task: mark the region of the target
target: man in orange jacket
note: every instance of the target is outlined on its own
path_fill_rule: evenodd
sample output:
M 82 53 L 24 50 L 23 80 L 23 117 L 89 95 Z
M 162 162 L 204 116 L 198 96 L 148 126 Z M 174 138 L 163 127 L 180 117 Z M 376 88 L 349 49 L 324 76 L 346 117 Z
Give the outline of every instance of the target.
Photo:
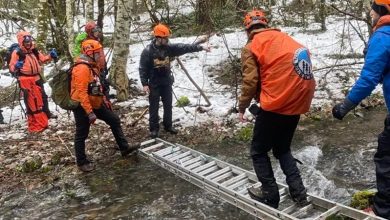
M 244 113 L 253 98 L 257 97 L 260 107 L 256 104 L 249 109 L 256 115 L 255 124 L 250 152 L 257 177 L 262 184 L 261 189 L 249 188 L 249 195 L 253 198 L 274 208 L 278 207 L 280 199 L 278 188 L 274 175 L 268 152 L 272 149 L 274 155 L 279 161 L 285 175 L 291 197 L 298 205 L 303 206 L 308 204 L 306 191 L 295 159 L 291 153 L 290 145 L 301 114 L 308 111 L 314 94 L 315 84 L 311 69 L 311 63 L 309 51 L 286 34 L 277 29 L 268 28 L 268 22 L 262 10 L 253 10 L 245 16 L 244 23 L 248 38 L 248 42 L 242 51 L 241 57 L 243 76 L 242 89 L 239 106 L 239 118 L 241 122 L 245 121 Z
M 10 72 L 16 77 L 34 77 L 37 85 L 41 88 L 41 92 L 43 103 L 43 112 L 45 112 L 48 118 L 56 118 L 58 117 L 50 112 L 48 105 L 48 97 L 44 89 L 44 81 L 40 78 L 41 68 L 41 64 L 58 58 L 57 53 L 55 49 L 51 50 L 49 55 L 45 55 L 38 51 L 34 44 L 33 39 L 30 33 L 25 31 L 22 31 L 17 34 L 17 38 L 19 46 L 20 47 L 12 52 L 9 67 Z M 28 108 L 26 100 L 25 99 L 26 108 Z
M 106 98 L 103 93 L 103 88 L 100 81 L 97 63 L 101 55 L 102 46 L 97 40 L 88 39 L 83 42 L 81 49 L 82 53 L 76 62 L 75 66 L 72 71 L 71 88 L 71 98 L 75 101 L 80 102 L 80 105 L 73 111 L 76 123 L 75 143 L 74 141 L 76 156 L 76 162 L 80 170 L 87 172 L 91 171 L 95 168 L 87 158 L 85 152 L 85 141 L 89 133 L 90 125 L 94 123 L 97 118 L 102 120 L 109 125 L 121 152 L 122 156 L 126 156 L 131 153 L 136 152 L 138 146 L 129 146 L 121 127 L 119 118 L 110 108 L 110 106 L 106 106 L 104 100 Z

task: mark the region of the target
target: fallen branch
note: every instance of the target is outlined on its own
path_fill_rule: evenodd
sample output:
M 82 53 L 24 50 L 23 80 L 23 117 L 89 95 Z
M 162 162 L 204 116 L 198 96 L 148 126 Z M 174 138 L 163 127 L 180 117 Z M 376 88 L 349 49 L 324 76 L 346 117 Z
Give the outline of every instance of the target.
M 355 62 L 353 63 L 339 64 L 335 64 L 330 66 L 326 66 L 321 68 L 315 69 L 312 71 L 318 71 L 331 68 L 337 67 L 348 66 L 360 64 L 364 64 L 364 62 Z
M 190 75 L 182 62 L 179 58 L 176 58 L 176 60 L 179 64 L 183 70 L 186 75 L 193 84 L 197 89 L 200 93 L 207 103 L 206 107 L 210 106 L 211 104 L 208 98 L 203 91 L 196 83 Z
M 69 149 L 65 142 L 64 141 L 60 136 L 60 135 L 57 134 L 57 136 L 62 143 L 68 151 L 73 158 L 75 158 L 75 157 Z
M 130 127 L 134 127 L 143 117 L 146 113 L 148 111 L 149 107 L 148 107 L 145 109 L 144 110 L 138 118 L 130 124 Z

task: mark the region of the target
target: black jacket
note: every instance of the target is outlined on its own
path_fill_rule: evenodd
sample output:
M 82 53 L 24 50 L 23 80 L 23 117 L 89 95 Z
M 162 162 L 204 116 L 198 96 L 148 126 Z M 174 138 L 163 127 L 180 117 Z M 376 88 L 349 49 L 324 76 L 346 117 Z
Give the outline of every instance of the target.
M 155 39 L 143 51 L 141 55 L 140 61 L 140 65 L 139 70 L 141 82 L 143 86 L 147 85 L 153 87 L 159 86 L 172 85 L 173 81 L 173 77 L 171 75 L 171 67 L 170 63 L 173 58 L 187 53 L 200 51 L 203 49 L 202 46 L 193 44 L 169 44 L 166 46 L 157 47 L 155 44 Z

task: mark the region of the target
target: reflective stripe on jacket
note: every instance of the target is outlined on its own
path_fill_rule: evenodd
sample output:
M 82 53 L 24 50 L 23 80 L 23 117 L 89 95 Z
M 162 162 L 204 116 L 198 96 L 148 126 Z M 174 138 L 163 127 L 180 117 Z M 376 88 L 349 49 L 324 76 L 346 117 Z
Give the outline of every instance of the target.
M 260 70 L 261 90 L 259 102 L 262 109 L 280 114 L 291 115 L 295 115 L 305 113 L 309 110 L 315 89 L 315 81 L 313 76 L 309 51 L 286 34 L 274 29 L 263 29 L 252 38 L 251 51 L 255 56 Z

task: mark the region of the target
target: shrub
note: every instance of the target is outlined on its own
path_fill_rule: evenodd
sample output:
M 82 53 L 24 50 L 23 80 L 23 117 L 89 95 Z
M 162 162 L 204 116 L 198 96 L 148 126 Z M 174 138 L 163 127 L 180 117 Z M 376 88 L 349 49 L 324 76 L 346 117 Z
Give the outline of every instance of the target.
M 189 99 L 187 98 L 189 97 L 183 96 L 182 96 L 177 100 L 176 105 L 177 107 L 181 107 L 188 106 L 190 103 Z

